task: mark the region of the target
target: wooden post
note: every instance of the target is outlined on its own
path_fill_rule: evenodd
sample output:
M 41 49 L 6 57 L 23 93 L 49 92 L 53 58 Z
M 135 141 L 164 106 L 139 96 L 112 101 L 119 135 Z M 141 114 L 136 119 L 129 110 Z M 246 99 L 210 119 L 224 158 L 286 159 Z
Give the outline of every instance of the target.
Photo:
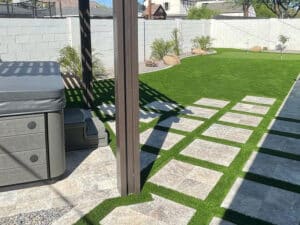
M 148 12 L 149 16 L 148 14 L 148 19 L 151 20 L 152 18 L 152 1 L 150 0 L 148 0 Z
M 115 67 L 116 83 L 115 87 L 116 101 L 116 121 L 117 143 L 117 161 L 118 183 L 118 187 L 121 194 L 123 196 L 133 193 L 140 193 L 140 160 L 139 137 L 139 131 L 138 127 L 139 119 L 139 95 L 138 72 L 138 41 L 137 18 L 137 0 L 114 0 L 114 38 L 115 60 Z
M 82 72 L 82 76 L 84 92 L 84 99 L 87 107 L 90 108 L 92 107 L 94 99 L 93 96 L 93 90 L 92 83 L 93 79 L 92 68 L 92 56 L 91 39 L 90 16 L 90 5 L 88 0 L 79 0 L 79 16 L 80 24 L 81 46 L 81 52 Z

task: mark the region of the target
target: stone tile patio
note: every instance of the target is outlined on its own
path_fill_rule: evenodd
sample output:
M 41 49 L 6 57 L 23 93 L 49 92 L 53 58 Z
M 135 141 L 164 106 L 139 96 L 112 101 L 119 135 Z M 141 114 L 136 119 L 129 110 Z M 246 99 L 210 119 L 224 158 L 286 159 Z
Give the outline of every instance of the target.
M 239 152 L 241 148 L 226 145 L 208 141 L 199 139 L 196 139 L 187 147 L 181 152 L 181 154 L 195 158 L 203 160 L 217 164 L 225 166 L 229 166 Z
M 237 111 L 252 113 L 264 115 L 268 113 L 269 109 L 269 107 L 267 106 L 256 105 L 243 103 L 237 103 L 232 109 L 232 110 Z
M 298 185 L 300 185 L 300 162 L 295 160 L 288 159 L 270 155 L 262 153 L 253 152 L 243 169 L 244 172 L 249 172 L 260 175 L 272 178 L 291 183 Z
M 300 135 L 300 123 L 287 121 L 282 120 L 278 120 L 274 119 L 275 120 L 272 120 L 271 124 L 270 124 L 268 129 L 271 130 L 282 132 L 295 134 Z
M 260 124 L 263 118 L 261 117 L 256 116 L 248 115 L 237 113 L 227 112 L 227 113 L 223 115 L 220 119 L 220 121 L 232 123 L 236 124 L 249 126 L 256 127 Z
M 152 195 L 153 199 L 152 201 L 133 205 L 127 206 L 122 206 L 115 209 L 102 220 L 101 219 L 100 224 L 105 225 L 175 225 L 186 225 L 190 221 L 196 210 L 155 195 Z
M 203 121 L 198 120 L 172 116 L 158 123 L 158 126 L 175 129 L 178 130 L 182 131 L 191 132 L 197 128 L 205 122 Z
M 272 98 L 265 97 L 253 96 L 247 96 L 241 101 L 247 102 L 261 104 L 269 105 L 273 105 L 275 103 L 276 99 Z
M 14 188 L 1 188 L 0 197 L 0 224 L 14 224 L 21 220 L 26 224 L 31 225 L 33 220 L 41 220 L 47 224 L 52 223 L 61 225 L 66 224 L 72 224 L 89 211 L 104 200 L 108 198 L 119 196 L 116 179 L 116 163 L 115 158 L 110 148 L 106 147 L 91 151 L 79 151 L 67 153 L 67 170 L 66 177 L 62 180 L 58 181 L 54 183 L 44 182 L 35 183 L 35 185 L 19 185 Z
M 144 169 L 152 163 L 158 158 L 159 158 L 159 155 L 153 154 L 145 151 L 141 151 L 140 156 L 141 160 L 140 164 L 141 168 L 142 171 Z
M 147 130 L 140 134 L 140 143 L 146 145 L 156 148 L 161 149 L 168 150 L 170 149 L 183 139 L 185 136 L 169 132 L 162 131 L 155 129 L 150 128 L 150 129 Z
M 253 132 L 254 131 L 242 128 L 238 128 L 224 125 L 218 124 L 214 124 L 206 130 L 202 135 L 212 137 L 226 140 L 241 143 L 246 143 L 250 137 Z
M 204 200 L 215 186 L 223 174 L 219 172 L 201 167 L 193 165 L 176 160 L 172 160 L 166 165 L 152 177 L 151 177 L 149 181 L 158 185 L 166 187 L 190 196 Z
M 209 225 L 235 225 L 235 224 L 219 218 L 215 217 L 213 217 L 213 218 Z
M 274 224 L 281 225 L 299 225 L 300 217 L 299 209 L 300 203 L 300 194 L 269 186 L 258 183 L 240 178 L 238 178 L 232 187 L 227 196 L 222 203 L 221 207 L 227 208 L 252 217 L 260 219 Z
M 205 108 L 201 107 L 191 106 L 189 106 L 182 110 L 181 111 L 182 115 L 183 114 L 192 116 L 197 117 L 209 119 L 215 115 L 218 111 L 219 110 Z
M 223 108 L 230 103 L 230 101 L 218 100 L 219 99 L 205 98 L 201 98 L 201 99 L 195 102 L 194 104 L 196 105 L 211 106 L 209 107 Z
M 284 152 L 289 153 L 295 154 L 296 155 L 300 155 L 300 147 L 299 149 L 300 143 L 300 139 L 293 138 L 279 135 L 269 134 L 265 133 L 262 138 L 258 144 L 258 147 L 266 148 L 270 149 Z
M 178 105 L 174 103 L 168 102 L 159 101 L 155 101 L 150 103 L 146 105 L 145 104 L 145 108 L 148 108 L 161 111 L 165 111 L 167 112 L 175 109 L 178 108 Z

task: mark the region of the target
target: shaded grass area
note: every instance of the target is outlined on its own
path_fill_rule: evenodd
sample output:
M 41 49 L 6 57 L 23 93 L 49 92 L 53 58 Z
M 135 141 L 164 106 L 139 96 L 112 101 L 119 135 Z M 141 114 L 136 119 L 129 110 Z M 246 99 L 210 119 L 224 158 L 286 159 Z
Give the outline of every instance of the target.
M 182 204 L 197 209 L 196 213 L 189 224 L 205 225 L 209 223 L 213 216 L 217 216 L 241 225 L 262 224 L 270 224 L 263 221 L 246 216 L 230 210 L 222 209 L 220 205 L 237 177 L 243 177 L 258 182 L 282 188 L 299 193 L 299 186 L 290 184 L 276 180 L 242 172 L 243 166 L 253 151 L 262 151 L 256 147 L 263 134 L 267 131 L 267 127 L 277 111 L 292 85 L 300 70 L 300 55 L 288 54 L 284 56 L 284 60 L 280 60 L 280 55 L 268 53 L 251 53 L 230 49 L 219 49 L 218 54 L 202 57 L 194 57 L 183 59 L 182 64 L 169 69 L 140 76 L 140 102 L 141 106 L 156 100 L 171 101 L 175 102 L 182 106 L 190 105 L 202 97 L 230 100 L 232 102 L 207 121 L 201 126 L 192 132 L 188 133 L 170 129 L 171 132 L 184 134 L 185 138 L 170 150 L 166 151 L 145 146 L 141 146 L 142 150 L 161 155 L 156 161 L 142 172 L 143 189 L 141 194 L 127 197 L 107 200 L 101 204 L 80 220 L 77 224 L 96 224 L 116 207 L 147 201 L 151 199 L 150 193 L 156 194 Z M 246 144 L 239 144 L 203 136 L 201 134 L 247 95 L 263 96 L 276 98 L 277 100 L 263 120 L 259 127 L 253 129 L 253 134 Z M 145 181 L 173 159 L 178 160 L 222 172 L 223 176 L 207 198 L 203 201 L 163 187 Z M 208 140 L 240 147 L 241 151 L 229 167 L 222 166 L 181 155 L 180 152 L 196 138 Z M 113 80 L 95 82 L 95 92 L 98 104 L 107 103 L 114 103 L 114 84 Z M 162 130 L 166 129 L 155 125 L 160 121 L 171 115 L 178 115 L 178 110 L 168 113 L 160 112 L 164 115 L 159 119 L 147 124 L 140 124 L 140 132 L 153 127 Z M 272 154 L 299 160 L 299 157 L 290 154 L 272 151 Z M 115 136 L 111 134 L 111 147 L 115 151 Z M 80 101 L 69 101 L 69 107 L 80 105 Z M 101 119 L 105 121 L 113 118 L 108 118 L 96 112 Z M 244 127 L 239 125 L 229 124 L 236 127 Z

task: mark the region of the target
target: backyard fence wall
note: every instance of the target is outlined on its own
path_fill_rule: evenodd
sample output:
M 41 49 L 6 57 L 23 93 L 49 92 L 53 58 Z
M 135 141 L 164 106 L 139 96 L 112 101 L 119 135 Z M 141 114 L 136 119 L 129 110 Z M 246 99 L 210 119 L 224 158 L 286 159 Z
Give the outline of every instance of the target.
M 151 43 L 157 38 L 170 39 L 172 30 L 176 28 L 180 31 L 181 37 L 181 46 L 184 52 L 189 52 L 192 46 L 191 41 L 195 36 L 209 35 L 214 39 L 213 44 L 214 47 L 237 48 L 246 49 L 256 45 L 267 47 L 273 51 L 278 43 L 278 36 L 281 34 L 287 35 L 290 39 L 287 45 L 287 50 L 300 50 L 300 19 L 250 19 L 248 20 L 242 19 L 240 20 L 163 20 L 149 21 L 139 20 L 139 59 L 141 62 L 150 57 L 151 53 Z M 57 60 L 59 54 L 59 50 L 65 46 L 70 45 L 78 49 L 80 46 L 80 41 L 79 22 L 78 18 L 50 19 L 14 19 L 0 18 L 0 57 L 4 60 Z M 108 19 L 106 20 L 99 20 L 91 19 L 92 35 L 92 47 L 100 56 L 104 64 L 108 68 L 113 67 L 113 21 Z

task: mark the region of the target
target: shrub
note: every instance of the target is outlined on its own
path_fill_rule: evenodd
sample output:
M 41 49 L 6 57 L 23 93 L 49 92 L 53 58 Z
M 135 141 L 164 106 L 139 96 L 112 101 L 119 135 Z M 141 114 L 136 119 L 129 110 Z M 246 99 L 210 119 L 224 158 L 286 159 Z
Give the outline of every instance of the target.
M 283 57 L 283 52 L 286 48 L 286 45 L 285 44 L 289 41 L 289 37 L 283 35 L 279 35 L 278 40 L 280 43 L 277 47 L 278 51 L 279 49 L 281 53 L 281 61 Z
M 193 39 L 192 38 L 193 47 L 196 48 L 202 48 L 200 49 L 206 50 L 210 49 L 212 45 L 212 41 L 213 39 L 209 36 L 204 36 L 198 37 L 198 36 Z
M 217 12 L 209 9 L 205 7 L 191 7 L 188 12 L 187 19 L 210 19 L 214 17 L 214 16 L 218 14 Z
M 180 43 L 180 34 L 178 29 L 176 28 L 172 31 L 172 35 L 171 38 L 172 36 L 173 49 L 174 55 L 175 53 L 178 57 L 179 56 L 181 52 Z
M 172 41 L 166 41 L 162 39 L 155 39 L 153 43 L 152 44 L 151 48 L 152 52 L 151 57 L 157 60 L 162 60 L 164 56 L 171 52 L 173 47 L 173 45 Z
M 63 72 L 68 73 L 79 76 L 82 78 L 82 70 L 81 59 L 80 55 L 75 48 L 74 48 L 70 46 L 66 46 L 59 51 L 60 55 L 58 59 L 58 61 L 63 71 Z M 92 57 L 93 63 L 92 68 L 93 66 L 93 76 L 97 77 L 105 74 L 105 70 L 103 65 L 97 53 L 93 52 Z

